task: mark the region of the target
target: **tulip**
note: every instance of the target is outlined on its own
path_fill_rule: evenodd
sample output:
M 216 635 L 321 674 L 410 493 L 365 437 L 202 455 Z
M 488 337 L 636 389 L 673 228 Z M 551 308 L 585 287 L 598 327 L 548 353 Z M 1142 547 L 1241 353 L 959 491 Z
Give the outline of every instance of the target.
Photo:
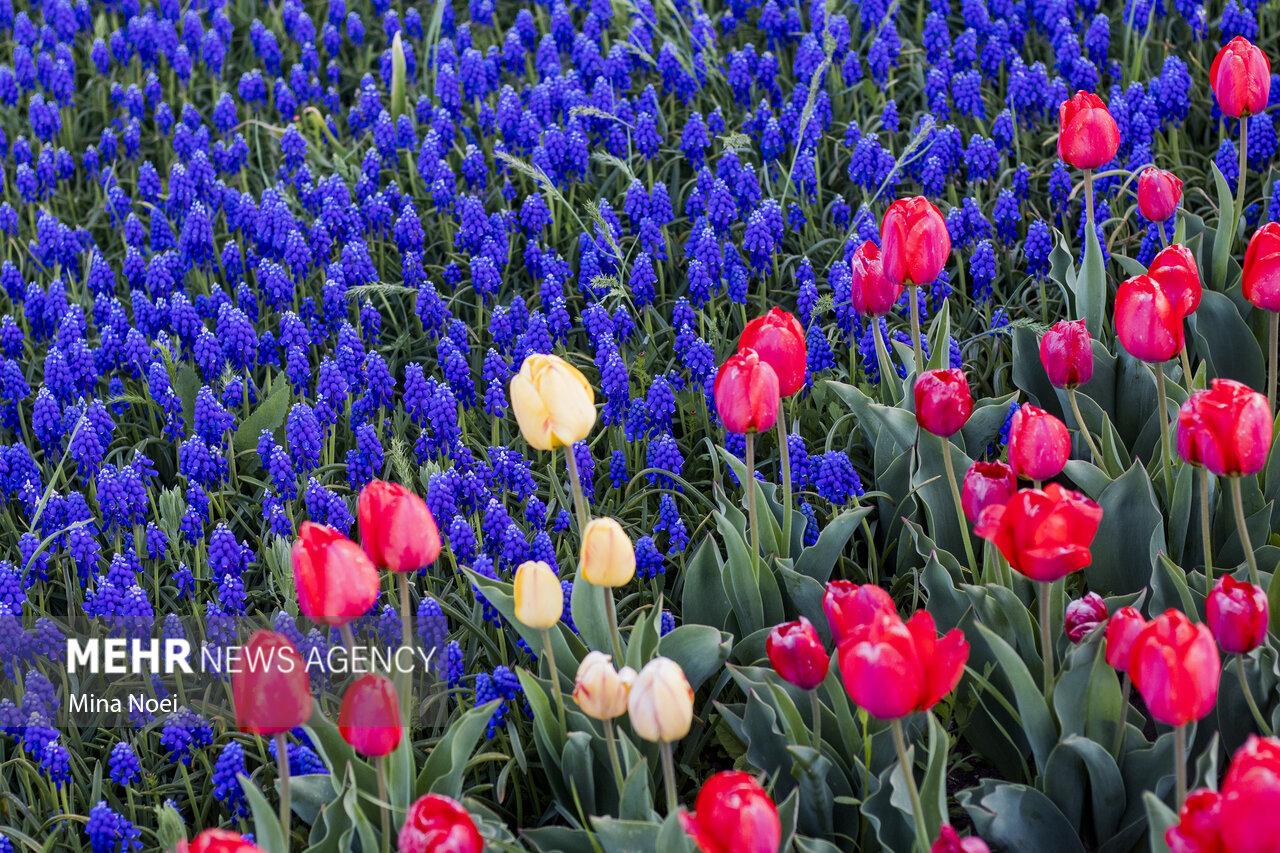
M 965 475 L 962 487 L 962 506 L 969 522 L 976 524 L 984 509 L 991 505 L 1005 505 L 1016 490 L 1017 486 L 1016 476 L 1011 467 L 1000 461 L 989 462 L 975 461 Z
M 856 585 L 846 580 L 828 581 L 823 600 L 823 606 L 834 641 L 837 645 L 859 625 L 870 623 L 883 613 L 897 617 L 896 607 L 888 592 L 875 584 Z
M 552 450 L 570 446 L 588 435 L 596 420 L 593 389 L 579 370 L 555 355 L 535 353 L 526 357 L 518 374 L 510 382 L 511 405 L 524 438 L 530 446 L 540 450 Z
M 771 366 L 750 348 L 740 350 L 724 362 L 718 370 L 714 384 L 714 395 L 717 410 L 728 431 L 739 434 L 749 434 L 770 429 L 776 421 L 780 396 L 778 376 Z
M 1120 141 L 1119 128 L 1104 103 L 1096 94 L 1080 91 L 1059 106 L 1059 133 L 1057 148 L 1059 157 L 1073 167 L 1084 170 L 1096 169 L 1108 163 L 1116 156 Z
M 448 797 L 435 793 L 422 796 L 410 806 L 405 822 L 398 834 L 398 853 L 482 853 L 485 843 L 472 818 L 461 804 Z
M 580 550 L 580 570 L 583 577 L 592 584 L 604 587 L 622 587 L 635 576 L 636 562 L 632 541 L 615 519 L 601 516 L 589 522 L 585 531 Z
M 766 652 L 770 663 L 780 677 L 803 690 L 810 691 L 817 687 L 825 678 L 829 667 L 830 659 L 814 627 L 806 617 L 800 616 L 798 620 L 777 625 L 771 630 L 766 642 Z
M 1054 415 L 1030 404 L 1024 404 L 1014 413 L 1010 426 L 1007 443 L 1009 463 L 1017 476 L 1037 481 L 1052 478 L 1061 472 L 1070 455 L 1070 436 L 1065 424 Z
M 1124 281 L 1117 291 L 1115 313 L 1115 329 L 1121 343 L 1132 356 L 1149 363 L 1162 363 L 1176 356 L 1184 343 L 1182 323 L 1183 317 L 1170 301 L 1160 284 L 1152 275 L 1139 275 Z
M 441 540 L 436 523 L 424 500 L 400 484 L 374 480 L 361 490 L 357 506 L 362 546 L 374 564 L 397 573 L 416 571 L 435 562 L 441 550 Z
M 1220 831 L 1220 794 L 1208 789 L 1200 789 L 1190 793 L 1180 808 L 1179 823 L 1166 829 L 1165 840 L 1171 853 L 1227 853 L 1223 846 Z
M 1160 251 L 1153 259 L 1147 273 L 1149 277 L 1155 279 L 1175 312 L 1185 318 L 1196 311 L 1201 299 L 1202 287 L 1195 257 L 1185 245 L 1172 244 Z
M 789 398 L 804 386 L 807 349 L 804 330 L 797 319 L 787 311 L 774 307 L 765 315 L 748 322 L 739 339 L 738 350 L 750 349 L 755 351 L 760 359 L 772 367 L 777 376 L 780 396 Z
M 1181 199 L 1183 182 L 1171 172 L 1154 168 L 1147 168 L 1140 174 L 1137 193 L 1139 208 L 1144 218 L 1152 222 L 1161 223 L 1173 216 Z
M 1231 654 L 1246 654 L 1265 641 L 1268 623 L 1268 603 L 1266 593 L 1259 587 L 1252 584 L 1238 581 L 1227 574 L 1217 581 L 1207 598 L 1206 605 L 1206 620 L 1212 633 L 1224 652 Z
M 179 843 L 175 853 L 263 853 L 263 851 L 238 833 L 228 830 L 217 828 L 211 828 L 200 832 L 189 844 L 184 841 Z
M 527 627 L 541 632 L 544 658 L 548 663 L 561 726 L 565 724 L 563 700 L 549 629 L 558 623 L 563 613 L 564 605 L 564 593 L 555 571 L 544 561 L 527 561 L 518 566 L 514 579 L 513 592 L 516 619 Z
M 942 825 L 939 836 L 930 847 L 930 853 L 990 853 L 990 848 L 984 841 L 976 836 L 960 837 L 957 831 L 950 824 Z
M 1107 663 L 1119 672 L 1128 673 L 1133 645 L 1138 637 L 1147 626 L 1147 622 L 1134 607 L 1123 607 L 1108 619 L 1106 634 L 1106 649 L 1105 656 Z
M 1270 63 L 1265 53 L 1246 38 L 1237 36 L 1219 50 L 1212 63 L 1209 74 L 1211 86 L 1223 114 L 1236 118 L 1263 112 L 1268 104 L 1270 85 Z
M 863 316 L 876 317 L 889 313 L 900 297 L 905 288 L 899 283 L 892 282 L 885 274 L 879 247 L 868 239 L 854 251 L 851 261 L 852 280 L 850 298 L 854 309 Z
M 1234 756 L 1223 782 L 1220 817 L 1220 825 L 1224 849 L 1233 853 L 1273 853 L 1280 848 L 1280 821 L 1275 820 L 1280 811 L 1280 739 L 1250 736 Z
M 396 689 L 390 679 L 378 674 L 371 673 L 363 676 L 348 687 L 341 704 L 338 723 L 340 735 L 357 752 L 366 756 L 378 758 L 390 754 L 400 744 L 403 728 Z
M 1275 411 L 1277 390 L 1277 376 L 1280 372 L 1277 360 L 1280 356 L 1280 279 L 1280 223 L 1269 222 L 1257 231 L 1248 244 L 1243 264 L 1242 289 L 1244 297 L 1252 304 L 1270 312 L 1269 359 L 1267 397 L 1270 410 Z
M 636 677 L 635 671 L 628 666 L 619 671 L 614 668 L 611 657 L 599 651 L 591 651 L 583 658 L 576 673 L 573 697 L 581 710 L 590 717 L 603 722 L 608 749 L 617 787 L 620 794 L 624 783 L 624 775 L 618 753 L 612 720 L 626 712 L 630 688 Z
M 376 570 L 361 547 L 333 528 L 307 521 L 300 526 L 299 534 L 292 547 L 292 560 L 296 592 L 299 608 L 306 617 L 319 624 L 344 628 L 344 636 L 351 645 L 349 623 L 368 611 L 377 599 L 379 588 L 379 578 Z
M 765 790 L 750 774 L 740 771 L 722 771 L 709 777 L 698 793 L 694 812 L 679 812 L 679 824 L 702 853 L 776 853 L 781 841 L 781 822 L 776 806 Z
M 1041 362 L 1051 383 L 1057 388 L 1072 389 L 1087 382 L 1092 378 L 1094 363 L 1091 338 L 1084 319 L 1072 321 L 1058 321 L 1042 336 L 1039 349 Z
M 678 807 L 674 761 L 671 743 L 687 735 L 692 723 L 694 693 L 678 663 L 668 658 L 657 656 L 646 663 L 634 680 L 628 696 L 628 713 L 634 734 L 645 740 L 659 743 L 666 791 L 668 814 L 677 813 Z
M 938 209 L 923 196 L 896 200 L 886 212 L 881 225 L 881 252 L 883 272 L 893 284 L 917 286 L 931 284 L 941 273 L 951 249 L 951 244 L 945 221 Z M 908 298 L 916 373 L 921 374 L 925 370 L 920 340 L 919 307 L 913 291 Z
M 926 371 L 917 378 L 914 390 L 917 422 L 921 428 L 935 435 L 946 438 L 958 432 L 965 425 L 973 410 L 973 401 L 970 387 L 963 371 L 959 369 L 939 369 Z
M 1071 642 L 1078 643 L 1100 625 L 1106 622 L 1109 614 L 1105 601 L 1096 593 L 1091 592 L 1070 602 L 1066 608 L 1064 618 L 1064 629 Z

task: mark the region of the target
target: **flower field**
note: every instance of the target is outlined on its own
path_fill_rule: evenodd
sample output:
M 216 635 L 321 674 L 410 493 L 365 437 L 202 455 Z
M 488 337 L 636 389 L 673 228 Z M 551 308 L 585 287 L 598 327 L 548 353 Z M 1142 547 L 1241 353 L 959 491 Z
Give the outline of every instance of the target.
M 1274 428 L 1280 353 L 1277 8 L 1254 0 L 928 0 L 610 0 L 46 1 L 0 3 L 0 851 L 200 853 L 557 851 L 1003 853 L 1280 853 L 1280 448 Z

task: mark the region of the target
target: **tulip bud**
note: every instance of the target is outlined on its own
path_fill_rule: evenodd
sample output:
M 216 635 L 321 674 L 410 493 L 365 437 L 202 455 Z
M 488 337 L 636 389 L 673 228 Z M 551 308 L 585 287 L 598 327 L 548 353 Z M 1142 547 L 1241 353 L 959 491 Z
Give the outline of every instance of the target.
M 1094 363 L 1091 337 L 1086 326 L 1086 321 L 1082 319 L 1074 321 L 1057 321 L 1041 338 L 1039 350 L 1041 362 L 1051 383 L 1058 388 L 1073 388 L 1086 383 L 1092 378 Z
M 896 607 L 889 593 L 879 586 L 872 584 L 856 585 L 846 580 L 828 581 L 823 600 L 823 606 L 833 638 L 837 644 L 858 625 L 872 622 L 879 614 L 897 615 Z
M 1184 317 L 1195 312 L 1201 300 L 1202 288 L 1195 257 L 1185 245 L 1171 244 L 1159 252 L 1152 260 L 1147 275 L 1156 280 L 1175 312 Z
M 778 378 L 779 392 L 782 397 L 790 397 L 804 386 L 806 370 L 807 346 L 804 330 L 797 319 L 787 311 L 774 307 L 766 315 L 749 321 L 738 341 L 738 350 L 753 349 L 761 359 L 772 367 Z
M 644 666 L 636 677 L 628 696 L 628 712 L 632 727 L 637 736 L 649 741 L 662 743 L 675 741 L 684 737 L 691 727 L 693 714 L 693 692 L 679 664 L 665 657 L 655 657 Z
M 368 757 L 380 757 L 392 753 L 399 744 L 403 730 L 396 688 L 389 678 L 370 672 L 354 682 L 347 689 L 340 708 L 338 724 L 340 735 L 357 752 Z
M 511 405 L 524 438 L 531 447 L 542 450 L 554 450 L 585 438 L 593 427 L 597 416 L 593 389 L 579 370 L 557 356 L 535 353 L 526 357 L 518 374 L 511 380 L 510 391 Z
M 302 523 L 292 549 L 292 560 L 296 592 L 299 608 L 306 617 L 316 623 L 331 626 L 343 626 L 363 615 L 376 601 L 379 590 L 379 578 L 376 570 L 361 547 L 333 528 L 308 521 Z
M 1176 310 L 1155 278 L 1149 275 L 1138 275 L 1123 282 L 1118 289 L 1115 306 L 1115 325 L 1117 336 L 1126 350 L 1136 358 L 1151 363 L 1160 363 L 1175 357 L 1183 347 L 1183 316 Z
M 238 667 L 232 674 L 232 691 L 237 723 L 241 731 L 268 736 L 286 732 L 306 722 L 311 717 L 312 703 L 309 678 L 305 663 L 292 643 L 283 635 L 270 631 L 260 630 L 253 634 L 241 653 Z
M 917 422 L 921 428 L 935 435 L 947 438 L 959 431 L 968 420 L 973 410 L 973 401 L 969 385 L 962 369 L 937 369 L 923 372 L 917 379 L 914 389 Z
M 790 683 L 804 690 L 814 689 L 824 680 L 829 668 L 830 659 L 814 627 L 803 615 L 798 620 L 778 625 L 771 630 L 766 642 L 766 652 L 770 663 L 778 675 Z
M 1059 106 L 1059 134 L 1057 147 L 1059 158 L 1077 169 L 1096 169 L 1108 163 L 1116 156 L 1120 139 L 1118 126 L 1103 102 L 1096 94 L 1080 91 Z
M 1247 301 L 1262 309 L 1275 312 L 1280 310 L 1280 223 L 1269 222 L 1256 231 L 1248 245 L 1243 263 L 1242 292 Z
M 851 287 L 850 298 L 854 309 L 861 315 L 874 317 L 886 314 L 892 309 L 904 290 L 903 286 L 890 281 L 885 275 L 879 247 L 869 239 L 857 248 L 851 259 Z
M 583 712 L 593 719 L 608 720 L 615 718 L 626 712 L 629 689 L 637 674 L 627 666 L 620 672 L 614 668 L 611 657 L 599 651 L 591 651 L 583 658 L 576 673 L 573 697 Z
M 1206 620 L 1212 633 L 1224 652 L 1231 654 L 1245 654 L 1257 647 L 1265 640 L 1268 626 L 1268 602 L 1266 594 L 1262 589 L 1250 583 L 1237 581 L 1229 575 L 1222 575 L 1206 598 Z
M 528 561 L 518 566 L 514 580 L 514 592 L 515 614 L 518 621 L 529 628 L 539 630 L 549 629 L 559 621 L 563 612 L 564 594 L 556 573 L 547 563 L 540 561 Z
M 1016 476 L 1011 466 L 999 461 L 989 462 L 975 461 L 964 476 L 962 487 L 961 504 L 967 519 L 973 524 L 977 523 L 986 506 L 1006 504 L 1017 488 Z
M 584 530 L 580 552 L 580 570 L 582 577 L 592 584 L 605 587 L 622 587 L 634 577 L 636 569 L 636 560 L 632 542 L 615 518 L 599 517 L 589 522 Z
M 1270 87 L 1270 63 L 1265 53 L 1243 36 L 1237 36 L 1219 50 L 1211 65 L 1209 76 L 1212 89 L 1223 114 L 1235 118 L 1264 112 L 1268 104 Z
M 1234 380 L 1213 379 L 1208 390 L 1195 391 L 1179 409 L 1177 425 L 1177 447 L 1179 455 L 1189 463 L 1203 466 L 1217 476 L 1235 476 L 1257 474 L 1264 467 L 1272 443 L 1273 427 L 1271 411 L 1265 396 Z
M 765 790 L 750 774 L 740 771 L 722 771 L 708 778 L 699 791 L 693 813 L 680 811 L 677 820 L 701 853 L 776 853 L 782 838 L 781 822 L 776 806 Z
M 1280 740 L 1274 737 L 1261 738 L 1251 734 L 1243 746 L 1237 750 L 1223 780 L 1220 819 L 1223 850 L 1232 853 L 1273 853 L 1280 849 L 1280 821 L 1275 820 L 1280 805 Z
M 1109 614 L 1104 600 L 1096 593 L 1090 592 L 1080 598 L 1072 601 L 1066 607 L 1064 618 L 1065 632 L 1072 643 L 1079 643 L 1098 626 L 1106 622 Z
M 1171 172 L 1154 168 L 1147 168 L 1141 173 L 1138 183 L 1138 204 L 1143 217 L 1152 222 L 1161 223 L 1173 216 L 1181 199 L 1183 182 Z
M 1178 726 L 1204 718 L 1216 704 L 1222 667 L 1218 650 L 1208 626 L 1203 623 L 1193 623 L 1181 612 L 1171 609 L 1147 624 L 1134 642 L 1130 657 L 1129 674 L 1154 719 L 1171 726 Z
M 228 830 L 217 828 L 211 828 L 200 832 L 190 843 L 180 842 L 177 849 L 181 853 L 264 853 L 261 849 L 250 842 L 238 833 Z
M 929 285 L 939 276 L 951 251 L 951 244 L 945 221 L 938 209 L 924 197 L 918 196 L 894 201 L 885 213 L 881 226 L 881 255 L 883 271 L 888 280 L 896 284 Z
M 1106 634 L 1106 651 L 1105 655 L 1107 663 L 1119 672 L 1128 672 L 1131 653 L 1134 642 L 1147 625 L 1146 621 L 1134 607 L 1123 607 L 1108 619 Z
M 956 830 L 950 825 L 943 825 L 938 839 L 934 842 L 930 849 L 930 853 L 990 853 L 990 849 L 986 843 L 976 836 L 960 837 Z
M 1086 566 L 1091 562 L 1090 546 L 1095 536 L 1103 514 L 1100 506 L 1082 494 L 1051 483 L 1043 489 L 1021 489 L 1004 506 L 994 505 L 984 510 L 974 531 L 977 535 L 994 543 L 1014 569 L 1035 581 L 1051 582 Z
M 442 547 L 440 535 L 435 521 L 424 500 L 400 484 L 374 480 L 361 489 L 357 504 L 361 543 L 374 564 L 396 572 L 414 571 L 434 563 Z
M 855 627 L 838 645 L 837 658 L 844 687 L 854 702 L 879 720 L 895 719 L 931 708 L 955 687 L 963 674 L 970 649 L 962 631 L 955 629 L 938 638 L 934 619 L 928 611 L 919 610 L 905 623 L 895 615 L 881 614 L 872 621 Z
M 1220 794 L 1208 789 L 1198 789 L 1188 794 L 1180 809 L 1179 822 L 1166 830 L 1165 839 L 1171 853 L 1225 853 L 1228 849 L 1234 853 L 1241 848 L 1236 847 L 1224 848 L 1220 833 Z
M 729 432 L 740 434 L 770 430 L 776 422 L 780 397 L 778 377 L 773 368 L 752 349 L 743 349 L 726 360 L 718 370 L 713 388 L 717 411 Z
M 1024 404 L 1014 413 L 1010 426 L 1007 443 L 1009 463 L 1017 476 L 1034 480 L 1044 480 L 1052 478 L 1062 471 L 1070 455 L 1070 435 L 1064 423 L 1054 415 L 1030 404 Z
M 432 793 L 421 797 L 410 806 L 406 819 L 398 834 L 398 853 L 482 853 L 485 843 L 470 815 L 461 804 L 446 796 Z

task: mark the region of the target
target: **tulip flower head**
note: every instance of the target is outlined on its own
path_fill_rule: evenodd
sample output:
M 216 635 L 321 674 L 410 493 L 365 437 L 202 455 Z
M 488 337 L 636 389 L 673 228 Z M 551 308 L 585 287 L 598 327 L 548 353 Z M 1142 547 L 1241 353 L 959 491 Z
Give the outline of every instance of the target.
M 970 649 L 961 631 L 955 628 L 939 639 L 932 615 L 921 609 L 905 622 L 895 615 L 881 614 L 870 622 L 857 626 L 839 644 L 837 657 L 844 685 L 852 700 L 877 719 L 891 720 L 929 709 L 959 684 Z
M 1202 294 L 1202 286 L 1195 257 L 1185 245 L 1171 244 L 1160 251 L 1151 262 L 1147 274 L 1157 282 L 1175 312 L 1183 317 L 1189 316 L 1197 310 Z
M 309 619 L 319 624 L 334 626 L 346 625 L 366 613 L 376 600 L 379 592 L 379 578 L 376 569 L 362 548 L 334 528 L 307 521 L 300 526 L 299 534 L 292 547 L 292 561 L 296 593 L 300 611 Z
M 887 590 L 874 584 L 857 585 L 847 580 L 828 581 L 823 600 L 823 606 L 832 636 L 837 644 L 857 626 L 871 622 L 882 613 L 897 617 L 896 607 Z
M 1183 317 L 1170 301 L 1164 289 L 1154 277 L 1148 274 L 1132 277 L 1121 284 L 1117 292 L 1114 318 L 1117 335 L 1125 349 L 1136 358 L 1149 363 L 1161 363 L 1177 356 L 1184 344 Z
M 415 571 L 431 564 L 437 559 L 443 544 L 434 518 L 423 499 L 400 484 L 374 480 L 361 490 L 357 505 L 362 545 L 374 564 L 394 572 Z
M 930 853 L 990 853 L 990 848 L 984 841 L 976 836 L 961 837 L 951 824 L 942 825 L 938 839 L 930 846 Z
M 632 542 L 615 518 L 599 517 L 590 521 L 584 530 L 580 551 L 580 570 L 584 578 L 591 584 L 604 587 L 622 587 L 635 576 L 636 560 Z
M 1120 137 L 1117 124 L 1104 103 L 1096 94 L 1080 91 L 1059 106 L 1059 132 L 1057 147 L 1059 158 L 1077 169 L 1096 169 L 1108 163 L 1115 157 L 1119 147 Z
M 390 754 L 399 744 L 403 730 L 397 691 L 391 680 L 379 674 L 369 673 L 352 683 L 347 689 L 340 708 L 338 725 L 341 736 L 357 752 L 368 757 L 380 757 Z
M 1090 547 L 1102 518 L 1102 508 L 1082 494 L 1052 483 L 1044 489 L 1021 489 L 1003 506 L 994 505 L 985 509 L 975 529 L 977 535 L 994 543 L 1014 569 L 1035 581 L 1052 582 L 1086 566 L 1091 562 Z
M 1222 844 L 1220 829 L 1220 808 L 1221 798 L 1219 793 L 1208 789 L 1199 789 L 1189 793 L 1180 810 L 1179 823 L 1166 830 L 1165 839 L 1171 853 L 1227 853 Z
M 679 812 L 679 824 L 702 853 L 776 853 L 781 841 L 781 823 L 776 806 L 765 790 L 750 774 L 740 771 L 723 771 L 710 776 L 698 793 L 694 812 Z
M 693 692 L 679 664 L 665 657 L 655 657 L 644 666 L 636 677 L 628 696 L 628 714 L 634 732 L 643 739 L 659 743 L 669 743 L 683 738 L 691 727 L 693 712 Z
M 1280 848 L 1280 821 L 1275 820 L 1280 811 L 1280 740 L 1273 737 L 1263 738 L 1251 735 L 1233 757 L 1221 786 L 1220 829 L 1225 851 L 1232 853 L 1273 853 Z
M 963 479 L 961 499 L 962 508 L 969 522 L 973 524 L 977 523 L 983 510 L 990 505 L 1005 505 L 1017 489 L 1016 475 L 1010 466 L 1000 461 L 989 462 L 977 461 L 970 466 Z
M 232 674 L 232 691 L 237 724 L 241 731 L 266 736 L 282 733 L 301 725 L 310 718 L 312 710 L 310 682 L 304 660 L 290 641 L 282 635 L 271 631 L 259 630 L 253 634 L 241 652 L 240 666 Z
M 1143 217 L 1152 222 L 1161 223 L 1173 216 L 1181 199 L 1183 182 L 1171 172 L 1154 168 L 1147 168 L 1141 173 L 1138 183 L 1138 204 Z
M 917 422 L 921 428 L 935 435 L 946 438 L 958 432 L 968 420 L 973 410 L 973 400 L 969 384 L 962 369 L 938 369 L 925 371 L 917 378 L 914 389 Z
M 184 840 L 178 843 L 175 853 L 264 853 L 261 849 L 236 832 L 219 828 L 210 828 L 199 833 L 189 843 Z
M 775 306 L 766 314 L 747 323 L 738 343 L 738 350 L 749 349 L 754 350 L 762 360 L 772 367 L 778 378 L 779 392 L 782 397 L 790 397 L 804 386 L 806 370 L 807 348 L 804 330 L 794 315 Z
M 1213 379 L 1209 389 L 1194 392 L 1180 408 L 1177 423 L 1177 447 L 1179 455 L 1189 463 L 1203 466 L 1217 476 L 1236 476 L 1256 474 L 1265 466 L 1273 435 L 1273 425 L 1270 408 L 1265 396 L 1234 380 Z
M 1096 628 L 1107 621 L 1109 613 L 1105 602 L 1097 593 L 1091 592 L 1070 602 L 1065 609 L 1064 620 L 1065 632 L 1072 643 L 1079 643 Z
M 855 310 L 864 316 L 877 317 L 890 312 L 904 290 L 903 286 L 890 280 L 885 274 L 879 247 L 869 239 L 856 249 L 851 260 L 851 274 L 850 299 Z
M 927 285 L 932 283 L 941 272 L 951 251 L 951 244 L 945 221 L 938 209 L 923 196 L 896 200 L 885 213 L 881 226 L 881 260 L 884 274 L 893 284 Z
M 518 374 L 510 382 L 511 405 L 524 438 L 530 446 L 540 450 L 553 450 L 570 445 L 586 437 L 594 425 L 597 416 L 593 389 L 579 370 L 555 355 L 535 353 L 526 357 Z
M 771 366 L 750 348 L 740 350 L 721 365 L 714 381 L 714 395 L 717 411 L 729 432 L 740 434 L 766 431 L 773 427 L 777 418 L 780 395 L 778 376 Z
M 1065 424 L 1057 417 L 1046 411 L 1028 403 L 1021 406 L 1014 414 L 1011 420 L 1007 440 L 1009 464 L 1018 477 L 1034 480 L 1048 480 L 1061 472 L 1070 456 L 1070 435 Z
M 1091 338 L 1084 319 L 1073 321 L 1058 321 L 1042 336 L 1039 349 L 1041 362 L 1051 383 L 1057 388 L 1073 388 L 1086 383 L 1092 378 L 1094 363 Z
M 1266 638 L 1269 610 L 1266 592 L 1251 583 L 1238 581 L 1228 575 L 1220 577 L 1207 597 L 1206 606 L 1206 621 L 1212 633 L 1224 652 L 1231 654 L 1245 654 L 1258 647 Z
M 1133 645 L 1148 623 L 1134 607 L 1123 607 L 1107 620 L 1105 657 L 1108 664 L 1119 672 L 1128 672 Z
M 462 805 L 450 798 L 439 794 L 427 794 L 416 801 L 410 806 L 406 819 L 398 834 L 398 853 L 482 853 L 485 843 L 472 818 Z
M 1268 104 L 1271 78 L 1269 59 L 1261 49 L 1242 36 L 1237 36 L 1219 50 L 1211 64 L 1209 76 L 1212 89 L 1223 114 L 1235 118 L 1264 112 Z
M 545 561 L 528 561 L 518 566 L 514 579 L 514 598 L 515 614 L 518 621 L 527 627 L 537 630 L 549 629 L 559 621 L 563 613 L 564 599 L 563 589 L 555 572 Z
M 829 668 L 830 659 L 814 627 L 806 617 L 800 616 L 798 620 L 777 625 L 771 630 L 766 642 L 766 652 L 770 663 L 778 675 L 790 683 L 804 690 L 814 689 L 824 680 Z
M 1256 231 L 1248 245 L 1243 264 L 1242 291 L 1246 300 L 1257 307 L 1274 312 L 1280 311 L 1280 223 L 1269 222 Z
M 1182 612 L 1171 609 L 1147 624 L 1134 642 L 1130 657 L 1129 674 L 1155 719 L 1174 727 L 1203 718 L 1213 709 L 1217 698 L 1221 665 L 1218 649 L 1208 626 L 1203 623 L 1191 623 Z
M 583 712 L 593 719 L 611 720 L 626 712 L 629 690 L 637 674 L 629 667 L 625 667 L 620 671 L 615 669 L 610 656 L 598 651 L 591 651 L 583 658 L 576 673 L 573 697 Z

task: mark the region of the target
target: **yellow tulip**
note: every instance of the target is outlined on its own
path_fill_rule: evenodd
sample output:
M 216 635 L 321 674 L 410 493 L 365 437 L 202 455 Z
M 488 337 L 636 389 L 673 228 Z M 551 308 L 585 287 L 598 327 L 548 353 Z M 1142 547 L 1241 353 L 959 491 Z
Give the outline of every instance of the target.
M 580 553 L 580 570 L 584 578 L 593 585 L 605 587 L 619 587 L 625 585 L 635 576 L 636 560 L 632 542 L 616 520 L 603 516 L 589 522 L 583 535 Z
M 516 572 L 514 583 L 515 613 L 517 619 L 528 628 L 546 631 L 560 620 L 563 610 L 563 592 L 556 574 L 547 563 L 540 561 L 529 561 L 520 565 Z
M 539 450 L 554 450 L 585 438 L 593 427 L 597 416 L 593 390 L 583 374 L 573 366 L 555 355 L 532 354 L 525 359 L 518 374 L 510 382 L 511 404 L 523 436 L 529 445 Z
M 628 712 L 633 729 L 638 736 L 651 742 L 668 743 L 683 738 L 690 730 L 693 713 L 693 692 L 679 664 L 665 657 L 655 657 L 645 665 L 635 679 L 628 696 Z
M 577 671 L 573 693 L 574 699 L 584 713 L 597 720 L 610 720 L 626 712 L 629 687 L 635 676 L 635 671 L 625 666 L 622 671 L 615 670 L 610 656 L 598 651 L 591 651 L 582 661 Z

